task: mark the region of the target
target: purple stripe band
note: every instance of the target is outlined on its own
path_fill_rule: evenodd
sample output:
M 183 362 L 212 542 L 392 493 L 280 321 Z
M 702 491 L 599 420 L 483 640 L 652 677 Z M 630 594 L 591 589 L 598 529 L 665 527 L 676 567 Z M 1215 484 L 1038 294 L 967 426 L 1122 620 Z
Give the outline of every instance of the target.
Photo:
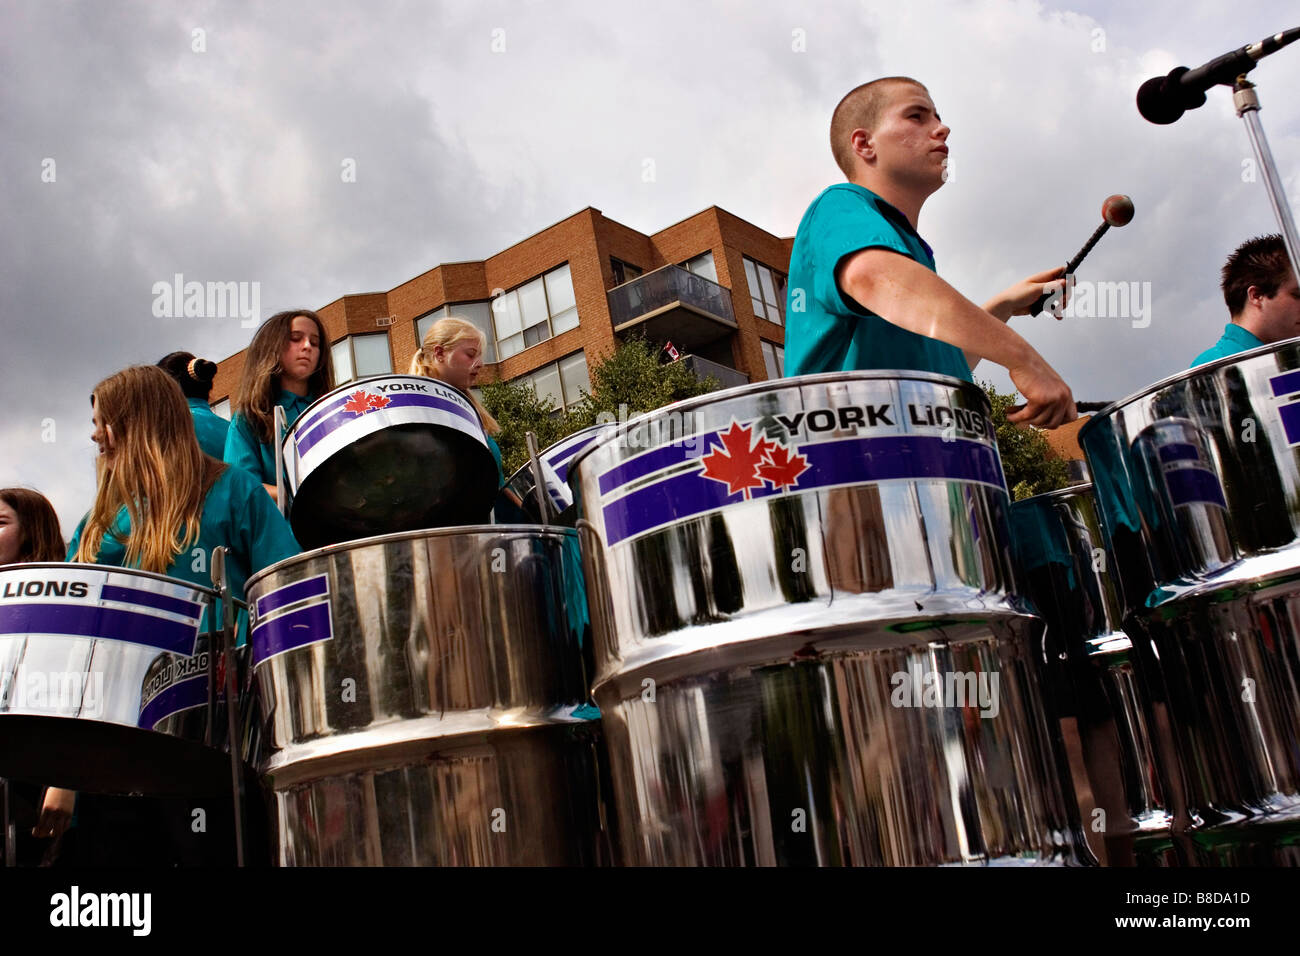
M 1201 461 L 1201 456 L 1199 450 L 1195 445 L 1188 443 L 1170 443 L 1159 448 L 1159 457 L 1161 462 L 1182 461 Z
M 53 634 L 124 641 L 188 656 L 192 655 L 199 630 L 198 622 L 176 622 L 148 614 L 91 605 L 15 603 L 0 606 L 0 634 Z
M 137 724 L 141 728 L 153 730 L 157 724 L 168 717 L 197 706 L 206 706 L 208 695 L 206 672 L 172 684 L 160 692 L 142 709 Z
M 321 420 L 295 439 L 295 447 L 300 456 L 305 455 L 316 445 L 334 432 L 364 417 L 367 413 L 361 415 L 340 411 L 347 398 L 337 403 L 338 409 L 334 413 L 323 416 Z M 481 424 L 477 417 L 458 405 L 436 396 L 410 393 L 404 393 L 391 398 L 389 403 L 380 411 L 408 407 L 429 408 L 450 413 L 467 421 L 481 429 Z
M 713 448 L 722 444 L 717 431 L 695 437 L 691 444 L 695 447 L 687 448 L 683 442 L 654 450 L 617 466 L 599 477 L 599 489 L 601 494 L 607 494 L 630 482 L 673 465 L 682 463 L 692 458 L 699 458 Z
M 890 436 L 844 440 L 799 446 L 797 452 L 808 460 L 809 468 L 799 476 L 792 494 L 827 487 L 860 484 L 891 480 L 941 480 L 975 482 L 1006 490 L 995 450 L 988 445 L 964 439 L 948 441 L 932 436 Z M 701 470 L 671 477 L 628 494 L 602 508 L 608 545 L 613 545 L 634 535 L 744 501 L 743 493 L 729 494 L 726 484 L 704 477 Z M 768 484 L 750 491 L 756 500 L 784 492 Z
M 1213 504 L 1226 509 L 1226 503 L 1220 483 L 1216 475 L 1208 470 L 1196 468 L 1181 468 L 1165 472 L 1165 478 L 1172 503 L 1176 506 L 1202 503 Z
M 1300 369 L 1272 377 L 1269 382 L 1272 393 L 1275 397 L 1282 397 L 1300 392 Z
M 201 616 L 204 608 L 201 604 L 148 591 L 105 584 L 101 590 L 101 599 L 149 607 L 184 615 L 196 619 Z
M 296 582 L 273 591 L 256 601 L 257 618 L 262 618 L 273 611 L 310 597 L 326 595 L 329 591 L 328 579 L 324 576 Z
M 547 460 L 551 465 L 560 481 L 567 482 L 568 464 L 577 453 L 601 436 L 598 434 L 593 434 L 551 456 Z
M 1294 403 L 1279 407 L 1278 411 L 1288 443 L 1292 445 L 1300 444 L 1300 403 Z
M 332 621 L 328 602 L 324 602 L 279 616 L 258 625 L 252 633 L 254 667 L 268 658 L 287 651 L 332 638 Z

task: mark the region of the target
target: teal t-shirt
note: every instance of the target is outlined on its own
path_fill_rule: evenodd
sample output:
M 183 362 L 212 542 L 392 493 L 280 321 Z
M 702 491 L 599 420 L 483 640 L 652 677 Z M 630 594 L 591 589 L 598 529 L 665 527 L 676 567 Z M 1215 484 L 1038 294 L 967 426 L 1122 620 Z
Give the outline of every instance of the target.
M 204 453 L 218 460 L 224 460 L 224 452 L 230 423 L 213 412 L 205 401 L 197 398 L 189 397 L 187 400 L 194 422 L 197 439 Z
M 227 546 L 226 572 L 234 598 L 244 601 L 244 586 L 250 576 L 275 563 L 302 552 L 288 524 L 255 477 L 238 468 L 227 466 L 208 491 L 202 510 L 198 540 L 176 558 L 163 574 L 167 576 L 211 588 L 211 554 L 217 546 Z M 95 564 L 125 567 L 126 541 L 130 529 L 129 514 L 124 506 L 118 513 L 112 530 L 104 536 Z M 72 538 L 68 553 L 68 561 L 74 560 L 86 520 L 83 516 Z M 206 613 L 202 626 L 207 630 L 209 623 Z
M 505 483 L 505 478 L 503 470 L 502 457 L 501 451 L 499 446 L 492 436 L 485 433 L 488 447 L 495 461 L 498 473 L 498 489 L 504 487 Z
M 1265 344 L 1253 334 L 1236 323 L 1229 322 L 1225 327 L 1223 335 L 1212 347 L 1199 354 L 1188 368 L 1194 368 L 1222 358 L 1263 346 Z
M 230 423 L 222 459 L 258 477 L 262 483 L 274 485 L 276 481 L 276 466 L 272 443 L 261 442 L 254 433 L 250 424 L 240 413 L 234 413 Z M 316 400 L 315 395 L 299 396 L 291 392 L 282 390 L 276 404 L 285 410 L 286 427 L 292 426 L 302 412 Z
M 899 253 L 935 271 L 932 251 L 899 210 L 869 190 L 848 182 L 830 186 L 812 203 L 800 223 L 792 251 L 787 295 L 785 357 L 786 375 L 869 369 L 911 369 L 941 373 L 969 381 L 973 378 L 963 352 L 951 344 L 906 330 L 861 307 L 838 287 L 834 270 L 847 255 L 869 248 L 883 248 Z

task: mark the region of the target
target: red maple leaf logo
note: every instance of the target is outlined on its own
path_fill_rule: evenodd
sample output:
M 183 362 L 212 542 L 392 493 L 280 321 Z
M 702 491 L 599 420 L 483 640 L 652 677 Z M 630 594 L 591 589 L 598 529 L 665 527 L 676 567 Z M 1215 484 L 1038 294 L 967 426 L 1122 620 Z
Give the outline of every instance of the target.
M 764 481 L 758 472 L 758 467 L 764 460 L 773 443 L 761 437 L 752 448 L 753 435 L 751 427 L 744 427 L 733 421 L 728 431 L 719 435 L 724 448 L 716 448 L 701 459 L 704 466 L 702 473 L 704 477 L 725 483 L 731 495 L 743 490 L 745 499 L 750 498 L 750 489 L 763 487 Z
M 769 448 L 766 459 L 757 469 L 760 476 L 771 483 L 777 489 L 794 486 L 799 478 L 810 466 L 805 456 L 791 452 L 783 445 L 772 443 Z
M 359 416 L 370 411 L 381 409 L 390 404 L 390 399 L 381 395 L 370 394 L 362 389 L 350 395 L 342 410 L 351 412 Z

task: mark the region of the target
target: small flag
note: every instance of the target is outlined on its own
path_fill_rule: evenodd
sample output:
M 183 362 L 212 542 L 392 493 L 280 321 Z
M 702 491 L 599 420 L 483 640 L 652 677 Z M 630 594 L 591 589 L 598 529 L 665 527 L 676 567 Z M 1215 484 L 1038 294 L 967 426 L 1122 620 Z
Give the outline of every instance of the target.
M 674 362 L 680 358 L 680 354 L 670 341 L 668 342 L 665 347 L 664 352 L 665 350 Z

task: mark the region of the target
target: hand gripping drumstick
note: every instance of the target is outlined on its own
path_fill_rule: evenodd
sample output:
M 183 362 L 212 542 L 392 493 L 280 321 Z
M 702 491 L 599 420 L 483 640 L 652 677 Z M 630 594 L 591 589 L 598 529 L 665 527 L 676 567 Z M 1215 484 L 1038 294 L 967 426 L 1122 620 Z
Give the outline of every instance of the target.
M 1103 223 L 1098 227 L 1079 252 L 1066 264 L 1065 273 L 1067 277 L 1073 273 L 1087 255 L 1111 226 L 1120 227 L 1126 225 L 1133 219 L 1134 207 L 1131 199 L 1127 195 L 1116 194 L 1108 197 L 1104 202 L 1102 208 Z M 1042 312 L 1046 303 L 1055 293 L 1044 293 L 1031 305 L 1029 314 L 1036 316 Z

